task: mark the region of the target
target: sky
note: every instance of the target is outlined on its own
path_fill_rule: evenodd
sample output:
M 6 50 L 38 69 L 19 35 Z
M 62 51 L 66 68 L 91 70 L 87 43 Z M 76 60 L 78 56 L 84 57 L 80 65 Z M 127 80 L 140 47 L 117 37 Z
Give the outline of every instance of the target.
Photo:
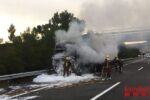
M 8 33 L 7 31 L 10 25 L 10 24 L 14 24 L 16 28 L 16 33 L 14 34 L 19 35 L 21 31 L 22 33 L 27 27 L 31 27 L 48 23 L 48 20 L 52 17 L 55 12 L 61 12 L 65 10 L 66 10 L 72 13 L 77 17 L 85 20 L 86 24 L 86 28 L 89 30 L 94 30 L 97 32 L 102 32 L 108 30 L 113 31 L 116 29 L 118 30 L 119 28 L 122 29 L 124 28 L 125 30 L 130 29 L 148 29 L 146 28 L 150 29 L 150 15 L 149 11 L 150 7 L 150 0 L 0 0 L 0 38 L 3 38 L 5 41 L 8 40 Z
M 27 27 L 32 27 L 34 26 L 43 24 L 48 23 L 48 20 L 52 17 L 54 13 L 58 11 L 59 12 L 66 10 L 67 10 L 70 12 L 74 13 L 75 16 L 79 16 L 78 15 L 80 11 L 80 8 L 82 8 L 82 4 L 88 0 L 0 0 L 0 37 L 3 38 L 5 39 L 3 40 L 8 40 L 8 33 L 7 31 L 10 25 L 10 24 L 14 24 L 16 28 L 16 33 L 17 35 L 24 31 Z

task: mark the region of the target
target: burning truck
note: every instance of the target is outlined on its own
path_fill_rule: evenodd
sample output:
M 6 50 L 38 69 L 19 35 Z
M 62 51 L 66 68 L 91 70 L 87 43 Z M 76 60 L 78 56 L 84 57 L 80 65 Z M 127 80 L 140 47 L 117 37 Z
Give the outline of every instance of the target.
M 59 30 L 55 32 L 56 40 L 55 52 L 52 58 L 53 67 L 56 72 L 56 73 L 61 74 L 63 73 L 63 65 L 65 56 L 68 56 L 70 61 L 71 61 L 71 66 L 72 72 L 77 74 L 79 75 L 83 73 L 100 73 L 104 62 L 107 54 L 108 55 L 109 53 L 110 60 L 112 60 L 117 56 L 118 52 L 118 45 L 119 41 L 116 37 L 109 34 L 103 34 L 95 33 L 91 31 L 89 31 L 85 33 L 84 34 L 85 27 L 84 23 L 74 22 L 74 21 L 69 24 L 69 28 L 67 31 L 63 30 Z
M 78 75 L 80 75 L 84 73 L 93 73 L 100 74 L 102 67 L 102 63 L 96 63 L 86 62 L 86 63 L 81 60 L 82 58 L 82 56 L 78 53 L 79 45 L 75 43 L 71 42 L 66 42 L 64 43 L 60 43 L 56 44 L 55 49 L 55 50 L 54 54 L 52 58 L 52 62 L 53 68 L 57 74 L 61 74 L 61 75 L 63 74 L 63 70 L 64 58 L 67 56 L 69 59 L 71 63 L 71 68 L 72 72 Z M 88 36 L 84 35 L 83 38 L 85 38 Z
M 64 60 L 66 56 L 70 58 L 69 59 L 71 62 L 71 67 L 72 71 L 79 74 L 80 72 L 81 74 L 81 69 L 79 68 L 79 64 L 77 60 L 77 55 L 75 51 L 69 52 L 68 51 L 68 46 L 71 46 L 75 44 L 72 43 L 63 43 L 59 44 L 56 44 L 55 49 L 55 53 L 53 57 L 52 56 L 52 61 L 53 69 L 57 72 L 55 73 L 62 74 L 63 70 Z

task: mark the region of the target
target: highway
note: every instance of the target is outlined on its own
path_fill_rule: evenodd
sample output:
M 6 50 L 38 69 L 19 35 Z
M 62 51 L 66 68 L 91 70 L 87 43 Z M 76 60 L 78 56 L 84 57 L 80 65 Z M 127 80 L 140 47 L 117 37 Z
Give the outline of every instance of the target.
M 141 59 L 134 61 L 129 64 L 125 65 L 123 69 L 123 73 L 121 74 L 114 71 L 112 73 L 112 79 L 110 80 L 104 81 L 100 80 L 92 82 L 75 85 L 66 87 L 58 88 L 50 88 L 44 89 L 34 92 L 23 95 L 24 96 L 35 96 L 33 95 L 40 96 L 31 100 L 150 100 L 150 59 L 146 58 L 147 59 Z M 139 87 L 147 89 L 148 90 L 140 90 L 140 88 Z M 135 88 L 138 90 L 133 90 L 133 88 Z M 126 91 L 124 90 L 129 89 L 131 90 Z

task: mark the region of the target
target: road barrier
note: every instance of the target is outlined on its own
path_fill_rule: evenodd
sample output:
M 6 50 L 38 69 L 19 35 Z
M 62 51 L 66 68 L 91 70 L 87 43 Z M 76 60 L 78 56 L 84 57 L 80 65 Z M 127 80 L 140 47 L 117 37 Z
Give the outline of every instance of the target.
M 39 71 L 34 71 L 21 73 L 14 74 L 4 75 L 0 76 L 0 81 L 9 80 L 19 78 L 27 77 L 37 75 L 39 75 L 43 73 L 47 73 L 49 71 L 47 70 L 37 70 Z
M 132 58 L 122 59 L 123 63 L 130 63 L 131 61 L 141 59 L 141 57 L 134 57 L 136 58 Z
M 0 76 L 0 81 L 9 80 L 19 78 L 27 77 L 32 76 L 39 75 L 43 73 L 47 73 L 49 71 L 47 70 L 38 70 L 40 71 L 35 71 L 20 73 L 14 74 L 4 75 Z M 138 59 L 140 58 L 139 57 L 135 58 L 122 59 L 123 61 L 123 62 L 127 63 L 133 60 Z

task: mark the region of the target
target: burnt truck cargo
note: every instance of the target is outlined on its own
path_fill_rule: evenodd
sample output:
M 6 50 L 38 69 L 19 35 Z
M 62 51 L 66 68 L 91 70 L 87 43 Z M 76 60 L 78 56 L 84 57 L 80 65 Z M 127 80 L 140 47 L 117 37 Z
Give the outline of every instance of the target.
M 72 65 L 71 66 L 72 69 L 75 73 L 77 69 L 78 70 L 77 66 L 78 67 L 77 63 L 78 64 L 76 61 L 76 57 L 77 57 L 75 53 L 75 51 L 71 51 L 71 45 L 75 45 L 72 43 L 59 43 L 61 44 L 56 44 L 55 49 L 55 53 L 53 57 L 52 56 L 52 61 L 53 67 L 56 72 L 56 73 L 61 74 L 62 74 L 63 70 L 62 72 L 63 69 L 64 59 L 67 55 L 69 57 L 69 61 L 70 60 Z M 70 50 L 68 53 L 68 46 L 70 46 Z
M 55 73 L 62 74 L 63 70 L 63 68 L 64 60 L 65 56 L 69 57 L 69 59 L 71 62 L 71 66 L 72 72 L 78 75 L 81 75 L 83 73 L 91 73 L 100 72 L 101 68 L 102 65 L 99 63 L 84 63 L 80 61 L 80 57 L 77 53 L 75 48 L 74 50 L 74 45 L 77 45 L 73 43 L 59 43 L 61 44 L 57 44 L 55 47 L 55 53 L 52 58 L 53 69 L 57 72 Z
M 102 49 L 103 52 L 104 49 L 102 48 L 105 43 L 101 42 L 103 43 L 97 44 L 97 45 L 102 45 L 102 47 L 100 49 L 99 46 L 97 47 L 99 48 L 94 47 L 97 46 L 93 44 L 96 43 L 92 40 L 94 39 L 90 33 L 83 35 L 82 36 L 80 40 L 81 41 L 76 41 L 68 42 L 64 41 L 63 43 L 57 43 L 55 47 L 55 52 L 52 58 L 53 66 L 53 67 L 57 74 L 58 73 L 62 74 L 63 70 L 64 59 L 66 55 L 70 59 L 72 66 L 71 64 L 72 72 L 77 74 L 86 73 L 96 73 L 100 74 L 101 71 L 103 66 L 104 60 L 106 56 L 106 55 L 103 54 L 108 51 L 106 51 L 103 53 L 98 50 L 101 49 Z M 96 34 L 96 37 L 103 37 L 103 35 Z M 112 67 L 113 65 L 113 61 L 110 61 L 111 65 Z M 109 52 L 108 53 L 109 55 Z

